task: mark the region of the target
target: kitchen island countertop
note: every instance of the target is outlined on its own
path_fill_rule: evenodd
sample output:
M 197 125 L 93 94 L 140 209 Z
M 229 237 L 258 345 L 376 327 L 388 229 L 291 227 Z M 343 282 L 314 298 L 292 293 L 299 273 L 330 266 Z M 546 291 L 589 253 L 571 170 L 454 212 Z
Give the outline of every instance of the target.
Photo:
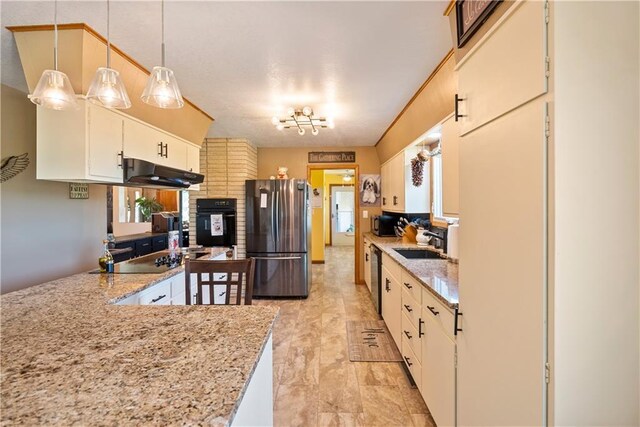
M 442 259 L 407 259 L 392 249 L 397 248 L 423 250 L 427 248 L 417 246 L 415 243 L 404 243 L 401 238 L 395 237 L 380 237 L 368 232 L 363 235 L 366 238 L 378 247 L 406 270 L 444 304 L 452 309 L 458 309 L 458 264 Z M 441 252 L 430 246 L 428 249 Z
M 268 340 L 278 309 L 271 306 L 122 306 L 113 304 L 132 294 L 183 271 L 183 266 L 161 274 L 128 274 L 114 275 L 82 273 L 3 295 L 0 299 L 1 311 L 1 425 L 140 424 L 167 425 L 174 424 L 195 424 L 226 425 L 231 423 L 253 372 Z M 227 249 L 212 250 L 212 257 Z

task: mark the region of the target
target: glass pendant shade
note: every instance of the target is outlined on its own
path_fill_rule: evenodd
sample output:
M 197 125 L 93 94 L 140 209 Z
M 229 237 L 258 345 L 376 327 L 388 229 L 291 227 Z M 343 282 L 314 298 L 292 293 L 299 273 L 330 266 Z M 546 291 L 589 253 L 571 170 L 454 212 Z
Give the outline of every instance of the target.
M 33 93 L 28 96 L 33 103 L 49 109 L 62 110 L 76 109 L 79 107 L 75 93 L 66 74 L 56 70 L 45 70 L 37 84 Z
M 142 101 L 148 104 L 159 108 L 168 109 L 175 109 L 184 107 L 184 102 L 174 74 L 171 69 L 165 67 L 155 66 L 152 71 L 144 91 L 141 97 Z
M 131 103 L 118 71 L 109 68 L 101 67 L 97 70 L 87 92 L 86 98 L 96 104 L 101 105 L 107 108 L 126 109 L 131 107 Z

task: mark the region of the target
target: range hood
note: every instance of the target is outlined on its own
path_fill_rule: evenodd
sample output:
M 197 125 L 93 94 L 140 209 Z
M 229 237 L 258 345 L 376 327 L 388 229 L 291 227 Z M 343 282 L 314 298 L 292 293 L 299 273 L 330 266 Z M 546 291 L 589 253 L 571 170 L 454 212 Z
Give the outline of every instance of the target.
M 129 186 L 152 188 L 180 188 L 184 189 L 193 184 L 201 184 L 204 180 L 204 175 L 188 171 L 173 168 L 134 158 L 125 158 L 123 167 L 124 171 L 124 185 Z

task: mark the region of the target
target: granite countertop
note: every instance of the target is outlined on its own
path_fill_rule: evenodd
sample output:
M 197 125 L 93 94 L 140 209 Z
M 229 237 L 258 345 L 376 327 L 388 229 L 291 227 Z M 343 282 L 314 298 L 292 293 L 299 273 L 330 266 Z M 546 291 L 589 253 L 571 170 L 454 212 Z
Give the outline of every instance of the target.
M 122 306 L 113 304 L 132 294 L 183 271 L 182 266 L 163 274 L 129 274 L 113 275 L 81 273 L 1 296 L 1 413 L 0 424 L 93 425 L 149 424 L 155 425 L 196 424 L 225 425 L 230 424 L 271 331 L 278 309 L 270 306 Z M 226 249 L 212 250 L 212 257 Z
M 407 259 L 392 249 L 397 248 L 421 250 L 427 249 L 442 253 L 442 251 L 433 247 L 420 247 L 413 243 L 403 243 L 402 238 L 394 237 L 379 237 L 367 231 L 364 236 L 405 269 L 416 279 L 435 295 L 445 305 L 452 309 L 458 309 L 458 264 L 449 261 L 445 259 Z

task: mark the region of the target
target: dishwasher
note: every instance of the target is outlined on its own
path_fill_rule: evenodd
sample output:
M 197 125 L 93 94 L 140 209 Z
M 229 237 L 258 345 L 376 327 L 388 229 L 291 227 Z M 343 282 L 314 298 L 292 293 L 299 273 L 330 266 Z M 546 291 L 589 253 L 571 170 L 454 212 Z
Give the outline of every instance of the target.
M 371 249 L 371 297 L 377 312 L 381 317 L 382 309 L 382 292 L 381 288 L 382 276 L 382 251 L 372 243 L 370 247 Z

